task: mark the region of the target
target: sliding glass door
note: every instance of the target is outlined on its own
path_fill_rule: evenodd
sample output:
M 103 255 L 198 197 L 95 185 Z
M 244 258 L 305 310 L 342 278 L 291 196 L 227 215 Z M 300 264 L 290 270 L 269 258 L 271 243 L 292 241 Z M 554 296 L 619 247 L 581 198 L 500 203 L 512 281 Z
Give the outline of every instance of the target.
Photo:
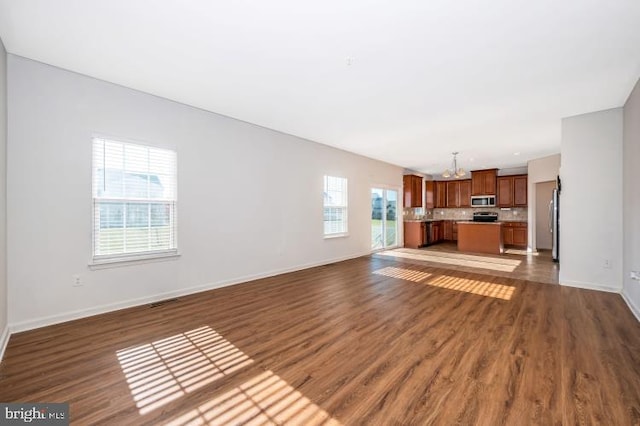
M 384 188 L 371 188 L 371 234 L 372 238 L 371 243 L 372 250 L 387 248 L 397 246 L 398 242 L 397 231 L 397 223 L 398 191 Z

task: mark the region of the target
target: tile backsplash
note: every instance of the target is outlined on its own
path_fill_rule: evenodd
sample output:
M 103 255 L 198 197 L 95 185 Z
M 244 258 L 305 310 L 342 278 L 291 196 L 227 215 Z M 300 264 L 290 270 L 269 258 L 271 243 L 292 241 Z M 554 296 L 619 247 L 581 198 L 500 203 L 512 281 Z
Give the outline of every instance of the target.
M 427 209 L 426 212 L 421 208 L 405 208 L 403 211 L 403 219 L 408 220 L 433 219 L 452 220 L 472 220 L 473 213 L 476 211 L 488 211 L 498 213 L 498 220 L 503 221 L 527 221 L 527 208 L 510 208 L 506 209 L 498 208 L 453 208 Z

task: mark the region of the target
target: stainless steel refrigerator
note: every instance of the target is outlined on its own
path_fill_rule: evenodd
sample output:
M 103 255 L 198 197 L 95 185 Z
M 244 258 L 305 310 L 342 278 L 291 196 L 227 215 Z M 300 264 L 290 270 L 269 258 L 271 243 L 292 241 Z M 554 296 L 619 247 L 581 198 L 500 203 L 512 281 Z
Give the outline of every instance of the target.
M 559 230 L 560 220 L 559 211 L 560 189 L 560 180 L 558 176 L 557 184 L 557 188 L 553 189 L 552 198 L 549 205 L 550 225 L 550 230 L 552 234 L 552 258 L 554 262 L 559 262 Z

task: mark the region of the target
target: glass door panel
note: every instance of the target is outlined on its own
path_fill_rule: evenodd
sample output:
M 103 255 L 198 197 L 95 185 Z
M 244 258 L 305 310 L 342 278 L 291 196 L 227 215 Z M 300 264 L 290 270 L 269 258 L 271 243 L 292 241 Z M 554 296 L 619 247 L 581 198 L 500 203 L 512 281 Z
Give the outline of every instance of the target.
M 371 244 L 372 250 L 382 249 L 398 245 L 397 223 L 398 191 L 380 188 L 371 188 Z
M 371 204 L 372 208 L 371 219 L 371 246 L 373 250 L 384 248 L 384 238 L 383 240 L 384 231 L 383 227 L 384 223 L 383 219 L 384 189 L 372 188 L 371 193 Z
M 398 191 L 392 190 L 385 190 L 386 200 L 386 208 L 385 210 L 386 216 L 384 224 L 386 238 L 385 243 L 385 247 L 389 247 L 397 245 L 397 213 L 398 195 Z

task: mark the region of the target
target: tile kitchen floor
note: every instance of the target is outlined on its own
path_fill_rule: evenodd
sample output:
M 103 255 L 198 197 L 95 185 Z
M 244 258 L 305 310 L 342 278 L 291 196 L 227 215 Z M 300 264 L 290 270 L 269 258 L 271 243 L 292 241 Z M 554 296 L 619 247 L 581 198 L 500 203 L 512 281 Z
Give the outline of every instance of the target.
M 378 258 L 393 259 L 397 261 L 444 268 L 468 272 L 519 279 L 550 284 L 558 284 L 559 264 L 552 261 L 550 250 L 544 250 L 537 253 L 529 253 L 519 250 L 512 250 L 508 253 L 500 255 L 464 253 L 458 251 L 455 243 L 446 242 L 419 249 L 398 248 L 375 253 L 373 256 Z

